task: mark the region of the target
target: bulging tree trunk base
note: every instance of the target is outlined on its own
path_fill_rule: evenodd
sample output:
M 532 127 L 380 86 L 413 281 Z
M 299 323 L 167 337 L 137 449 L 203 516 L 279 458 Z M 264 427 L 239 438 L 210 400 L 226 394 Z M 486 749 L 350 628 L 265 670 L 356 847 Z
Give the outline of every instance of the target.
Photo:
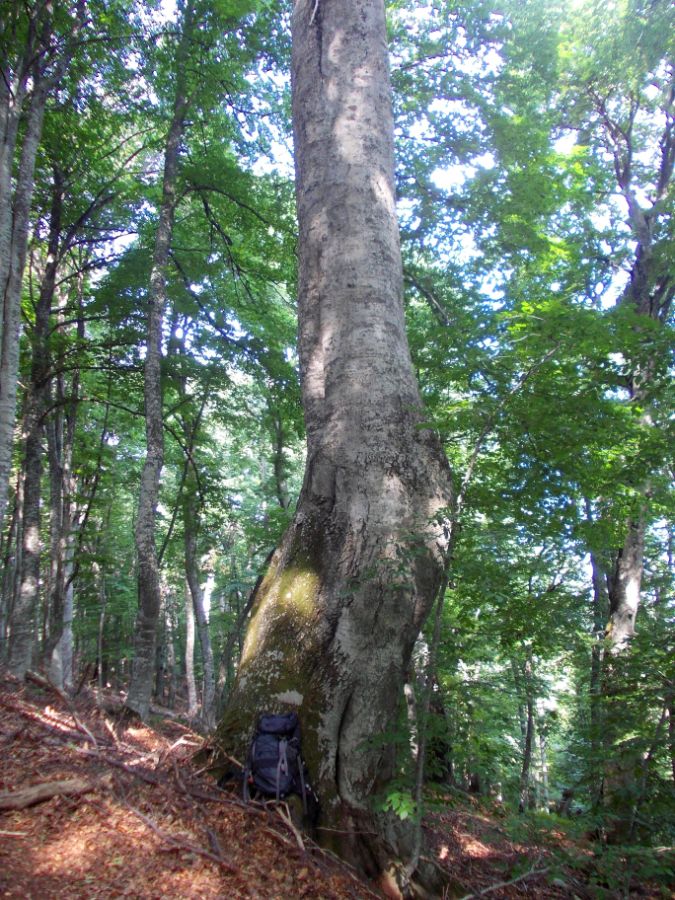
M 296 513 L 256 593 L 236 680 L 215 739 L 222 761 L 245 758 L 258 715 L 267 712 L 297 711 L 302 730 L 302 752 L 321 805 L 318 839 L 395 896 L 427 895 L 440 896 L 435 875 L 407 872 L 416 847 L 411 826 L 377 811 L 374 801 L 398 773 L 391 733 L 396 722 L 413 647 L 443 581 L 449 532 L 443 523 L 452 498 L 448 463 L 436 435 L 427 427 L 407 343 L 402 297 L 402 273 L 394 183 L 393 124 L 386 44 L 385 6 L 381 0 L 295 0 L 292 17 L 292 90 L 299 238 L 298 303 L 300 365 L 307 438 L 307 465 Z
M 366 808 L 356 808 L 344 802 L 334 804 L 328 819 L 322 810 L 317 821 L 310 821 L 303 813 L 300 798 L 290 797 L 287 801 L 294 823 L 312 841 L 331 854 L 347 861 L 357 874 L 385 896 L 397 900 L 436 900 L 440 898 L 452 898 L 464 896 L 467 889 L 423 851 L 414 871 L 410 874 L 408 862 L 415 847 L 415 826 L 413 820 L 402 820 L 393 814 Z M 224 789 L 240 792 L 242 769 L 247 750 L 237 739 L 226 749 L 219 741 L 195 755 L 195 762 L 202 767 L 208 765 L 210 773 Z M 233 730 L 237 727 L 233 718 Z

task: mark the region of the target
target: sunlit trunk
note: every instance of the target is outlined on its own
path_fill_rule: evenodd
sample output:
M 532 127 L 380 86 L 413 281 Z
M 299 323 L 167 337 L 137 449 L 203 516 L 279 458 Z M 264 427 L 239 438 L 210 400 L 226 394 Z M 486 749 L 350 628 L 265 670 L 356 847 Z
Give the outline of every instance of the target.
M 626 648 L 635 631 L 635 621 L 639 604 L 643 565 L 645 530 L 644 515 L 629 521 L 623 547 L 616 553 L 613 566 L 608 576 L 609 620 L 607 631 L 612 651 L 616 653 Z
M 195 621 L 191 594 L 188 583 L 185 584 L 185 608 L 186 630 L 185 664 L 188 704 L 188 717 L 195 718 L 198 711 L 198 705 L 194 665 L 195 635 Z
M 322 801 L 322 838 L 365 874 L 390 878 L 392 889 L 403 868 L 395 863 L 411 854 L 413 833 L 404 823 L 373 811 L 372 798 L 392 777 L 393 755 L 387 741 L 377 740 L 391 725 L 399 708 L 413 646 L 442 581 L 447 534 L 438 521 L 450 501 L 449 470 L 434 434 L 423 427 L 424 417 L 407 347 L 402 302 L 402 279 L 393 173 L 393 128 L 382 0 L 296 0 L 293 15 L 293 111 L 299 227 L 299 348 L 307 440 L 307 467 L 296 512 L 257 593 L 236 682 L 217 735 L 221 745 L 242 752 L 257 715 L 265 709 L 296 709 L 301 717 L 305 753 Z
M 204 595 L 201 587 L 199 565 L 197 555 L 197 545 L 196 534 L 199 521 L 194 488 L 189 473 L 186 482 L 187 497 L 185 502 L 184 529 L 185 561 L 187 583 L 202 656 L 203 680 L 201 717 L 206 727 L 211 729 L 215 724 L 215 678 L 213 653 L 204 601 Z

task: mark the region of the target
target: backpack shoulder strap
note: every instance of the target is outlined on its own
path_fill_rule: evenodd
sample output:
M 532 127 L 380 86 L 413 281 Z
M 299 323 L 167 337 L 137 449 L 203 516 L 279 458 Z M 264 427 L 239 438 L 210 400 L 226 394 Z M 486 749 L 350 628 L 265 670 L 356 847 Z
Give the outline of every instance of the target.
M 276 798 L 278 802 L 280 798 L 280 789 L 281 777 L 288 774 L 288 763 L 287 750 L 288 742 L 286 738 L 281 738 L 279 741 L 278 758 L 276 777 Z

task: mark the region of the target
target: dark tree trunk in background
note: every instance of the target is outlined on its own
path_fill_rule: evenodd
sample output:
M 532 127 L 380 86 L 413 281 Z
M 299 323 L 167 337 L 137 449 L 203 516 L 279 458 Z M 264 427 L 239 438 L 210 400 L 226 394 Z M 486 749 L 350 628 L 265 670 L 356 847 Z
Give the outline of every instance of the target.
M 290 498 L 287 483 L 287 469 L 284 448 L 284 439 L 283 420 L 280 412 L 275 409 L 271 409 L 273 436 L 274 436 L 273 447 L 273 460 L 276 495 L 281 508 L 284 510 L 288 510 L 290 506 Z
M 605 739 L 603 732 L 603 672 L 605 653 L 604 630 L 608 612 L 608 602 L 602 568 L 595 553 L 591 553 L 593 593 L 593 615 L 594 637 L 591 653 L 591 666 L 589 691 L 590 713 L 591 782 L 591 800 L 596 807 L 601 800 L 603 776 L 603 768 L 606 754 Z
M 162 197 L 154 250 L 148 302 L 147 344 L 144 371 L 144 388 L 146 431 L 146 456 L 141 478 L 135 536 L 138 570 L 139 607 L 136 623 L 131 681 L 126 703 L 127 710 L 143 719 L 147 718 L 153 686 L 155 666 L 156 631 L 161 603 L 159 568 L 156 544 L 156 516 L 160 477 L 164 460 L 163 416 L 163 396 L 161 380 L 162 329 L 167 298 L 166 275 L 175 214 L 180 147 L 188 105 L 185 67 L 192 26 L 192 6 L 188 3 L 185 10 L 180 42 L 176 57 L 176 84 L 173 111 L 165 147 Z
M 366 875 L 390 879 L 392 890 L 412 849 L 413 831 L 397 819 L 373 812 L 372 797 L 392 778 L 392 753 L 377 738 L 390 727 L 398 710 L 414 644 L 443 578 L 447 535 L 438 520 L 450 503 L 450 472 L 435 435 L 421 427 L 424 417 L 407 346 L 402 303 L 402 276 L 394 187 L 393 128 L 383 0 L 297 0 L 294 7 L 292 81 L 299 235 L 299 348 L 308 451 L 304 481 L 294 520 L 284 536 L 257 593 L 234 689 L 216 736 L 221 746 L 241 754 L 258 714 L 267 708 L 297 709 L 302 722 L 305 753 L 322 802 L 322 838 Z
M 66 363 L 63 349 L 56 353 L 55 365 L 57 373 L 54 379 L 54 412 L 47 423 L 51 508 L 51 572 L 48 605 L 48 637 L 45 649 L 45 664 L 49 667 L 52 681 L 62 687 L 72 684 L 72 617 L 73 613 L 75 528 L 77 509 L 77 485 L 72 466 L 76 424 L 80 399 L 80 368 L 74 365 L 68 387 L 63 373 Z M 83 275 L 79 274 L 77 292 L 77 315 L 73 330 L 80 341 L 84 343 L 85 335 L 83 300 Z M 59 325 L 58 331 L 62 333 L 67 329 Z M 59 312 L 59 321 L 63 322 L 63 312 Z
M 529 655 L 523 666 L 523 679 L 522 683 L 524 694 L 525 718 L 525 724 L 523 754 L 519 785 L 519 812 L 523 812 L 530 808 L 531 802 L 531 772 L 534 738 L 534 703 L 532 679 L 532 662 Z

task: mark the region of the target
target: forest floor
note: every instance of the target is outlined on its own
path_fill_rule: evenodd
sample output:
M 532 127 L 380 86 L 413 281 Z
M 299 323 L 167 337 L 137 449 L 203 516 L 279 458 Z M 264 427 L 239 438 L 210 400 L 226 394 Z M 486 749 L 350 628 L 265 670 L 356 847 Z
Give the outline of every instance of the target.
M 24 685 L 6 676 L 0 678 L 0 897 L 22 900 L 93 898 L 188 898 L 346 900 L 381 896 L 375 887 L 360 880 L 347 866 L 318 848 L 296 830 L 283 809 L 242 804 L 238 798 L 217 788 L 192 760 L 204 739 L 169 714 L 153 716 L 152 725 L 120 727 L 111 711 L 113 698 L 108 694 L 100 706 L 92 692 L 82 691 L 74 701 L 35 681 Z M 669 890 L 649 882 L 613 884 L 609 875 L 601 885 L 592 847 L 552 828 L 516 839 L 506 828 L 502 811 L 466 797 L 449 797 L 425 822 L 428 847 L 467 897 L 512 898 L 568 898 L 671 897 Z

